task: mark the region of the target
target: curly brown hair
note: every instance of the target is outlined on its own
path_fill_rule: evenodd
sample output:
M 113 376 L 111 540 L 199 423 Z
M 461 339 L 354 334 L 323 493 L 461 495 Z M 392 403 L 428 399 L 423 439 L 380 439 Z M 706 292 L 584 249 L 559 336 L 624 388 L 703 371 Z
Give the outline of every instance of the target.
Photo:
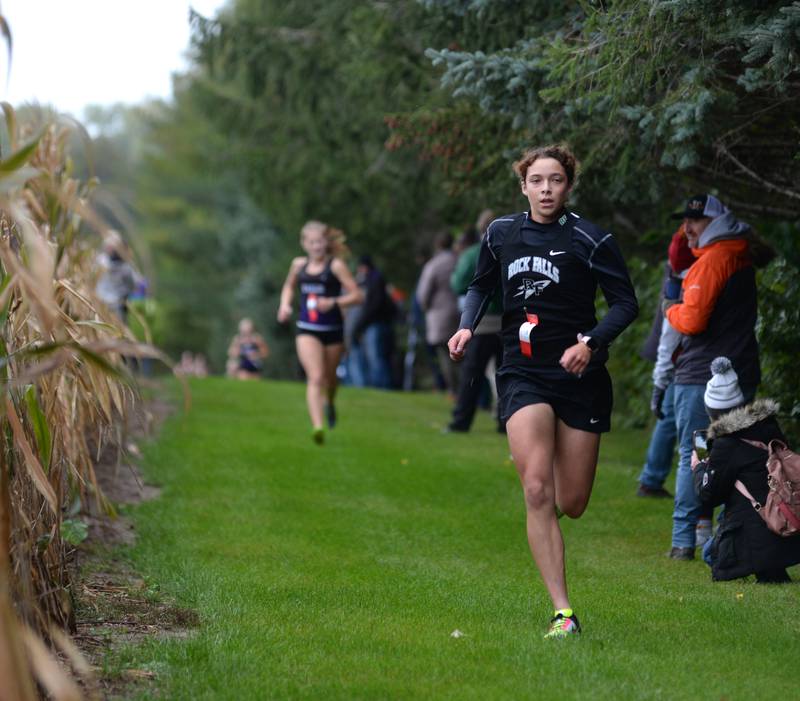
M 524 182 L 528 169 L 536 160 L 544 158 L 552 158 L 558 161 L 564 169 L 569 186 L 573 185 L 577 176 L 580 164 L 571 150 L 566 144 L 550 144 L 552 145 L 540 146 L 532 148 L 525 151 L 520 159 L 513 164 L 513 168 L 515 172 L 519 177 Z

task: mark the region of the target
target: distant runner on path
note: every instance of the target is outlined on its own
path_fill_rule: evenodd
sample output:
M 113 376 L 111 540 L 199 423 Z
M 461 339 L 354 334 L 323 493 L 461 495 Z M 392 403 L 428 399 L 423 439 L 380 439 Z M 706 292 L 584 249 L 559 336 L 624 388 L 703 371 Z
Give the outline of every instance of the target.
M 282 288 L 277 318 L 280 323 L 286 323 L 292 316 L 292 305 L 295 289 L 299 284 L 300 296 L 299 314 L 297 322 L 296 350 L 307 379 L 306 395 L 309 415 L 312 423 L 312 439 L 318 444 L 324 443 L 324 414 L 330 429 L 336 424 L 335 398 L 337 383 L 336 370 L 344 349 L 342 307 L 363 302 L 363 295 L 347 266 L 342 259 L 348 253 L 342 232 L 318 221 L 309 221 L 302 227 L 301 244 L 307 255 L 295 258 L 292 262 L 285 282 Z
M 637 317 L 638 305 L 624 259 L 612 235 L 564 207 L 575 181 L 578 163 L 565 146 L 547 146 L 528 150 L 514 166 L 531 210 L 497 219 L 488 228 L 481 246 L 475 275 L 469 287 L 459 329 L 447 343 L 453 360 L 460 360 L 498 284 L 503 294 L 503 364 L 496 375 L 501 417 L 506 423 L 510 448 L 524 491 L 529 546 L 555 610 L 545 638 L 564 638 L 581 632 L 581 627 L 569 601 L 566 582 L 564 543 L 558 521 L 559 516 L 580 517 L 588 504 L 596 470 L 601 432 L 609 432 L 613 385 L 605 366 L 609 344 Z M 599 284 L 610 308 L 599 324 L 596 318 L 594 299 Z

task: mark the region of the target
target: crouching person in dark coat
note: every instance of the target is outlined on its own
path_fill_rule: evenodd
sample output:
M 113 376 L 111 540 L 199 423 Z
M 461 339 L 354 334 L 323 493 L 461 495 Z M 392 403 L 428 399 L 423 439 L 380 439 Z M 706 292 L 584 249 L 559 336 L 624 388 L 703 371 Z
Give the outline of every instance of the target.
M 712 569 L 712 579 L 716 581 L 736 579 L 754 574 L 760 583 L 781 583 L 791 581 L 786 568 L 800 562 L 800 535 L 782 537 L 770 531 L 749 500 L 736 489 L 735 482 L 739 479 L 759 503 L 764 504 L 768 491 L 766 459 L 767 452 L 742 440 L 757 441 L 767 445 L 774 439 L 786 442 L 776 418 L 779 408 L 777 403 L 768 399 L 757 400 L 745 406 L 736 374 L 727 358 L 717 358 L 711 365 L 713 375 L 706 388 L 705 399 L 706 408 L 712 420 L 707 433 L 709 451 L 707 459 L 700 461 L 695 453 L 692 457 L 695 489 L 702 503 L 712 506 L 725 505 L 717 533 L 704 549 L 704 558 Z

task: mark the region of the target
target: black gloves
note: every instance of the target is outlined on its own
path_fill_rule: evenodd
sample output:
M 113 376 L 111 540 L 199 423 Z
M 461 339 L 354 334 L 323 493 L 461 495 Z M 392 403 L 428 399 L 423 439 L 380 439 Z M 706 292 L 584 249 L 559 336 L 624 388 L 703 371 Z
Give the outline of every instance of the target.
M 662 411 L 662 406 L 666 389 L 667 388 L 660 388 L 654 385 L 650 403 L 650 408 L 654 415 L 659 419 L 663 419 L 664 415 Z

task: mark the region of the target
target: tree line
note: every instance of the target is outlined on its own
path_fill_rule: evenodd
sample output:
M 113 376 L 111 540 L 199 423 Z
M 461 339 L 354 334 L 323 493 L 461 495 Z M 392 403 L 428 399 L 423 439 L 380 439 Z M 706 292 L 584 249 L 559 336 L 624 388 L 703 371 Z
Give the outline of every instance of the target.
M 635 422 L 645 421 L 649 366 L 636 353 L 651 321 L 667 242 L 674 229 L 667 216 L 694 192 L 713 191 L 778 251 L 776 262 L 759 273 L 764 392 L 782 398 L 785 410 L 800 412 L 790 384 L 800 328 L 797 229 L 800 201 L 797 86 L 800 3 L 690 0 L 551 3 L 534 0 L 399 0 L 395 2 L 233 0 L 213 19 L 192 13 L 191 69 L 175 79 L 175 100 L 128 112 L 123 126 L 109 127 L 98 113 L 95 148 L 123 154 L 127 173 L 109 174 L 108 183 L 130 181 L 130 211 L 150 253 L 158 289 L 157 338 L 175 355 L 184 347 L 207 351 L 218 366 L 238 315 L 253 316 L 276 348 L 275 374 L 290 372 L 291 334 L 275 324 L 274 308 L 289 259 L 297 253 L 299 227 L 312 216 L 344 228 L 355 254 L 370 252 L 396 285 L 412 292 L 420 260 L 436 231 L 464 229 L 485 206 L 506 213 L 524 206 L 509 164 L 525 145 L 566 140 L 582 158 L 583 167 L 573 206 L 615 233 L 626 253 L 643 308 L 641 319 L 617 342 L 618 396 Z

